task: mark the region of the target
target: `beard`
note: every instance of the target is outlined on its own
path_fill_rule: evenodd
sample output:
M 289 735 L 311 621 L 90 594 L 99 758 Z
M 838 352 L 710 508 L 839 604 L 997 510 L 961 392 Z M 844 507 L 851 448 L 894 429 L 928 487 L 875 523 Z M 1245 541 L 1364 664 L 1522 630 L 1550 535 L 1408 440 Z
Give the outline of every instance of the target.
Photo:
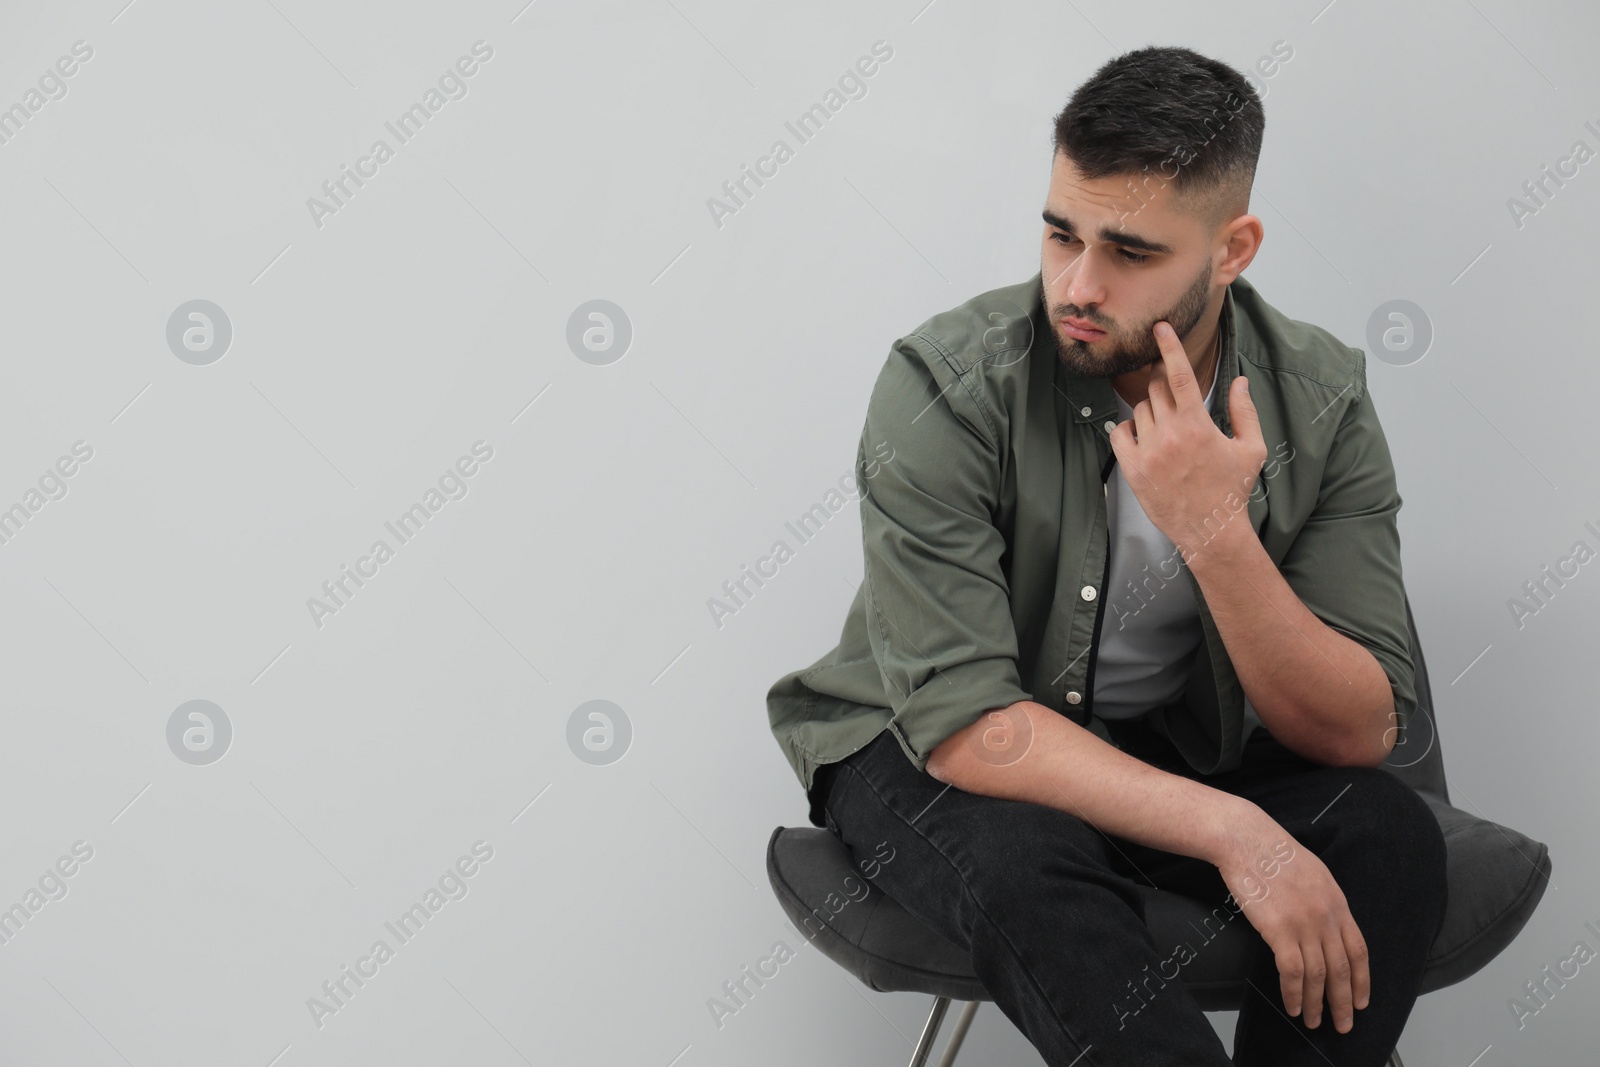
M 1208 304 L 1213 273 L 1211 261 L 1208 257 L 1203 268 L 1189 287 L 1165 313 L 1155 315 L 1128 331 L 1122 331 L 1094 316 L 1083 314 L 1082 309 L 1066 304 L 1051 304 L 1045 291 L 1043 272 L 1040 276 L 1039 293 L 1040 306 L 1047 309 L 1050 330 L 1060 363 L 1072 375 L 1078 377 L 1115 377 L 1141 369 L 1162 359 L 1159 343 L 1153 332 L 1154 323 L 1165 320 L 1171 324 L 1180 339 L 1188 335 L 1199 322 Z M 1082 318 L 1107 332 L 1097 341 L 1087 342 L 1063 334 L 1060 320 L 1067 317 Z

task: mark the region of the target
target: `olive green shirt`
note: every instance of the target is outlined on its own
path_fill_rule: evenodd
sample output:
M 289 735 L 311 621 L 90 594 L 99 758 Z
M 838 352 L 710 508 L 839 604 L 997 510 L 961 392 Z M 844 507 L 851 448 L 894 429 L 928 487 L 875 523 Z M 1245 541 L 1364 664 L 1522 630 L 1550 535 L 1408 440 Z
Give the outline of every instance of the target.
M 811 794 L 816 769 L 860 750 L 887 727 L 919 772 L 938 744 L 993 709 L 1032 699 L 1109 738 L 1093 707 L 1093 673 L 1103 618 L 1109 557 L 1106 484 L 1115 457 L 1107 437 L 1119 415 L 1110 379 L 1074 376 L 1060 361 L 1036 275 L 1026 282 L 992 290 L 932 317 L 893 344 L 870 397 L 856 460 L 865 569 L 835 649 L 773 683 L 766 697 L 770 727 L 810 800 L 812 824 L 823 826 L 819 797 Z M 1213 512 L 1206 529 L 1245 514 L 1288 585 L 1320 621 L 1371 651 L 1392 685 L 1396 728 L 1404 729 L 1416 705 L 1397 522 L 1401 501 L 1386 440 L 1365 381 L 1365 355 L 1319 327 L 1283 316 L 1241 276 L 1226 289 L 1212 418 L 1230 436 L 1227 396 L 1234 377 L 1246 375 L 1269 454 L 1255 485 Z M 1182 698 L 1145 714 L 1198 774 L 1236 769 L 1241 760 L 1244 693 L 1198 583 L 1187 566 L 1204 632 Z

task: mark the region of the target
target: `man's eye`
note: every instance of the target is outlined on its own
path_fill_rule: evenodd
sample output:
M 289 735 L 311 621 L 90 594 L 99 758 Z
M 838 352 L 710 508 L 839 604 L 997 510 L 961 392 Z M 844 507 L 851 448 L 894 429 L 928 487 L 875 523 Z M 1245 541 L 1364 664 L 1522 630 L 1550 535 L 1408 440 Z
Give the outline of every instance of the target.
M 1150 259 L 1151 255 L 1132 252 L 1126 249 L 1119 249 L 1120 254 L 1128 264 L 1140 264 Z M 1075 237 L 1059 232 L 1051 233 L 1050 239 L 1061 245 L 1069 245 L 1075 242 Z

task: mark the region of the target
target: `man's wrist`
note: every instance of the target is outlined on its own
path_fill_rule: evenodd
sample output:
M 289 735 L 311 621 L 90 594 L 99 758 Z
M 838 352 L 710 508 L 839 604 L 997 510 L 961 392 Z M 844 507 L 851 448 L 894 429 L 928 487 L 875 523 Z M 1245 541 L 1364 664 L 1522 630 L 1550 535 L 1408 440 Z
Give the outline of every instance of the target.
M 1247 846 L 1247 841 L 1257 835 L 1261 819 L 1266 818 L 1264 811 L 1251 801 L 1211 787 L 1205 787 L 1215 794 L 1210 803 L 1204 806 L 1205 814 L 1200 827 L 1203 858 L 1214 866 L 1221 868 Z
M 1184 562 L 1199 580 L 1209 570 L 1226 570 L 1234 567 L 1251 553 L 1265 551 L 1246 514 L 1242 508 L 1238 514 L 1230 517 L 1218 528 L 1210 530 L 1192 528 L 1188 537 L 1176 543 L 1182 553 Z

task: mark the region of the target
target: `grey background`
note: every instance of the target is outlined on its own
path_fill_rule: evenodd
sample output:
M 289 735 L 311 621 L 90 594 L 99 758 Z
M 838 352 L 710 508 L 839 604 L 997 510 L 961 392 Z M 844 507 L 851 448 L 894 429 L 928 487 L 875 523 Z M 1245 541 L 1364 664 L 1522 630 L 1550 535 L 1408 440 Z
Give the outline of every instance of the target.
M 1418 1002 L 1401 1051 L 1420 1064 L 1578 1063 L 1591 1056 L 1600 978 L 1589 966 L 1519 1032 L 1506 1002 L 1600 924 L 1600 870 L 1592 853 L 1600 565 L 1589 565 L 1519 630 L 1506 603 L 1600 521 L 1591 407 L 1600 163 L 1590 163 L 1520 228 L 1506 202 L 1600 123 L 1596 11 L 1579 3 L 1015 3 L 742 4 L 696 0 L 405 5 L 116 0 L 76 5 L 7 4 L 0 19 L 0 107 L 18 102 L 79 39 L 94 53 L 0 150 L 0 508 L 18 503 L 78 440 L 94 454 L 0 551 L 4 742 L 0 747 L 0 908 L 18 901 L 79 840 L 94 854 L 0 951 L 0 1061 L 8 1064 L 903 1063 L 927 1006 L 922 997 L 871 994 L 795 935 L 765 884 L 764 845 L 775 824 L 805 825 L 803 797 L 766 726 L 766 686 L 832 646 L 862 567 L 854 501 L 720 629 L 706 603 L 851 470 L 868 392 L 891 342 L 933 313 L 1037 270 L 1051 115 L 1105 58 L 1144 44 L 1183 44 L 1246 69 L 1284 40 L 1294 57 L 1264 79 L 1268 125 L 1253 204 L 1268 237 L 1247 275 L 1273 305 L 1364 347 L 1369 315 L 1387 300 L 1414 300 L 1432 320 L 1433 348 L 1409 367 L 1370 362 L 1371 385 L 1399 470 L 1406 577 L 1433 674 L 1455 802 L 1550 843 L 1556 882 L 1524 935 L 1487 970 Z M 479 39 L 495 52 L 426 126 L 319 228 L 305 205 Z M 336 615 L 315 626 L 306 604 L 481 439 L 494 456 Z M 495 851 L 449 902 L 319 1029 L 306 1005 L 479 840 Z M 196 298 L 224 308 L 234 336 L 222 359 L 196 367 L 167 348 L 168 316 Z M 594 366 L 566 345 L 573 310 L 601 298 L 625 310 L 634 336 L 622 359 Z M 168 747 L 168 717 L 191 699 L 215 702 L 233 728 L 223 758 L 196 766 Z M 880 39 L 894 54 L 808 145 L 784 130 Z M 568 747 L 570 716 L 593 699 L 620 707 L 632 734 L 623 758 L 595 765 Z M 796 155 L 720 228 L 705 203 L 781 137 Z M 720 1029 L 706 1003 L 782 940 L 797 954 Z M 1040 1062 L 992 1005 L 979 1014 L 966 1056 L 976 1063 Z

